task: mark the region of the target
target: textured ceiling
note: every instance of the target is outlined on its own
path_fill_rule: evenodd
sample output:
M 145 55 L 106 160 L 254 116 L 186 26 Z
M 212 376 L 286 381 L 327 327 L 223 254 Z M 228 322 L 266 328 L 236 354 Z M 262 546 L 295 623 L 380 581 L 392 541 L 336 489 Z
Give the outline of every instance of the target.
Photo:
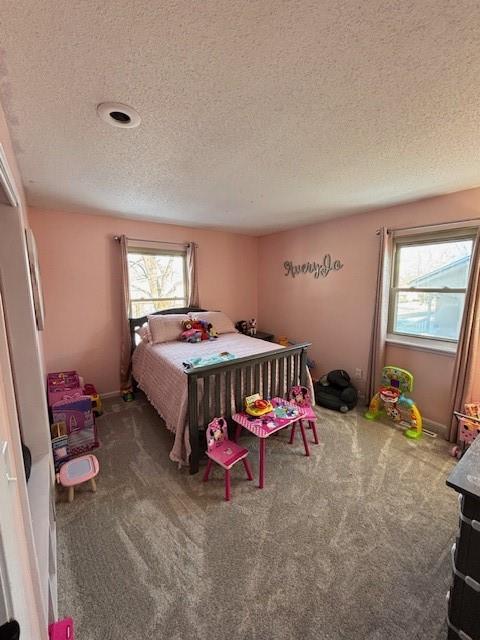
M 162 0 L 80 0 L 0 0 L 0 90 L 30 204 L 70 211 L 89 210 L 178 223 L 234 228 L 257 233 L 417 198 L 480 185 L 480 6 L 477 1 L 453 0 L 328 0 Z M 138 129 L 115 129 L 97 118 L 96 104 L 114 100 L 135 106 L 143 121 Z

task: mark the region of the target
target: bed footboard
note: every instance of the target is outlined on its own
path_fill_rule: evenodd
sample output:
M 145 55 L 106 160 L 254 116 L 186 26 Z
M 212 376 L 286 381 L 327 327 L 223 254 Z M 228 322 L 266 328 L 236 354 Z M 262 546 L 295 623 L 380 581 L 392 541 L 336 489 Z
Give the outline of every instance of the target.
M 200 436 L 212 418 L 224 415 L 228 420 L 234 412 L 242 410 L 245 396 L 258 392 L 265 398 L 278 397 L 286 397 L 290 388 L 297 384 L 305 385 L 307 380 L 307 351 L 311 344 L 304 343 L 278 349 L 252 356 L 243 357 L 223 363 L 195 368 L 185 371 L 188 378 L 188 425 L 191 450 L 190 461 L 190 474 L 198 473 L 201 450 L 200 445 Z

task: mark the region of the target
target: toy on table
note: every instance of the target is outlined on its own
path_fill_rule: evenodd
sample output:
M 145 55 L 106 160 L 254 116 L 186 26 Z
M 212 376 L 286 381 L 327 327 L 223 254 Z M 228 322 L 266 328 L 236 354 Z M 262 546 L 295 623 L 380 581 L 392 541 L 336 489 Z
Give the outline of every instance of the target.
M 236 424 L 235 442 L 238 442 L 242 429 L 244 428 L 259 438 L 259 488 L 263 489 L 265 478 L 265 470 L 266 440 L 272 435 L 289 426 L 303 417 L 303 410 L 298 407 L 293 406 L 283 398 L 275 397 L 271 399 L 272 410 L 268 413 L 255 417 L 245 411 L 238 412 L 232 415 L 232 419 Z M 309 456 L 310 454 L 303 424 L 301 428 L 305 451 L 305 456 Z M 293 416 L 294 417 L 280 417 L 276 415 L 276 409 L 279 409 L 279 413 L 284 416 L 288 413 L 284 409 L 287 405 L 291 407 Z
M 258 417 L 273 411 L 273 407 L 270 401 L 262 399 L 259 393 L 254 394 L 245 398 L 245 409 L 246 413 L 255 417 Z
M 228 439 L 227 424 L 226 420 L 222 416 L 211 421 L 207 428 L 207 449 L 206 453 L 209 458 L 203 479 L 204 483 L 208 481 L 213 462 L 215 462 L 225 470 L 225 500 L 229 502 L 231 495 L 230 470 L 235 464 L 241 460 L 244 466 L 249 481 L 254 479 L 247 459 L 248 453 L 248 449 L 242 447 L 235 442 Z
M 413 383 L 414 379 L 411 373 L 403 369 L 392 366 L 385 366 L 382 370 L 382 374 L 381 385 L 378 392 L 374 395 L 370 402 L 369 409 L 365 414 L 365 418 L 372 420 L 382 415 L 386 415 L 396 423 L 406 423 L 409 427 L 405 432 L 406 436 L 413 439 L 417 439 L 421 437 L 422 433 L 422 417 L 414 401 L 405 395 L 413 390 Z
M 96 485 L 95 478 L 98 474 L 99 470 L 99 464 L 97 459 L 93 454 L 88 454 L 71 460 L 63 464 L 60 468 L 58 478 L 61 485 L 68 488 L 68 502 L 72 502 L 74 498 L 74 487 L 89 481 L 93 492 L 96 492 Z
M 451 455 L 460 459 L 466 450 L 480 433 L 480 403 L 466 403 L 464 406 L 464 414 L 457 412 L 453 413 L 457 417 L 459 426 L 458 433 L 458 443 L 451 450 Z
M 74 640 L 74 634 L 73 619 L 69 617 L 50 624 L 48 630 L 49 636 L 49 640 Z
M 319 441 L 316 426 L 317 422 L 317 418 L 312 405 L 312 400 L 308 388 L 302 386 L 296 385 L 291 388 L 289 395 L 290 401 L 300 408 L 303 414 L 301 419 L 292 425 L 289 444 L 293 444 L 297 424 L 299 424 L 301 431 L 302 431 L 303 421 L 305 419 L 308 423 L 309 427 L 312 431 L 315 444 L 319 444 Z M 302 432 L 303 438 L 304 432 Z

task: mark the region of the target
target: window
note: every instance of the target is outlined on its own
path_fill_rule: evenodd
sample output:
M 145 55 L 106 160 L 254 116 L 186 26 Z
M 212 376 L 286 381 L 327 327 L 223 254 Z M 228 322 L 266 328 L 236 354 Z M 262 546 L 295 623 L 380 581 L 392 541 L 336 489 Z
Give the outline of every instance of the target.
M 187 280 L 186 251 L 162 250 L 140 248 L 138 249 L 128 247 L 128 262 L 130 305 L 130 317 L 135 318 L 160 310 L 177 307 L 183 307 L 187 305 Z
M 452 235 L 440 234 L 415 240 L 410 237 L 396 239 L 389 313 L 389 333 L 454 342 L 458 340 L 463 311 L 473 245 L 473 237 L 464 230 L 462 234 Z

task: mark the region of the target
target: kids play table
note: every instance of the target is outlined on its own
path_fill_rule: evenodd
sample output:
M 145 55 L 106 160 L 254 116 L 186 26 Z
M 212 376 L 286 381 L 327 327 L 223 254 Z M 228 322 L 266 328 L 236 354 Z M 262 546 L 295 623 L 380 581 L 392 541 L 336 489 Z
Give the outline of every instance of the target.
M 255 435 L 260 439 L 259 446 L 259 488 L 263 489 L 265 478 L 265 464 L 266 442 L 268 437 L 282 429 L 304 419 L 304 413 L 299 407 L 281 398 L 276 397 L 271 400 L 273 411 L 260 417 L 254 417 L 243 411 L 234 414 L 232 418 L 237 424 L 235 436 L 235 440 L 237 443 L 243 427 Z M 307 452 L 306 438 L 302 421 L 300 423 L 305 447 Z

